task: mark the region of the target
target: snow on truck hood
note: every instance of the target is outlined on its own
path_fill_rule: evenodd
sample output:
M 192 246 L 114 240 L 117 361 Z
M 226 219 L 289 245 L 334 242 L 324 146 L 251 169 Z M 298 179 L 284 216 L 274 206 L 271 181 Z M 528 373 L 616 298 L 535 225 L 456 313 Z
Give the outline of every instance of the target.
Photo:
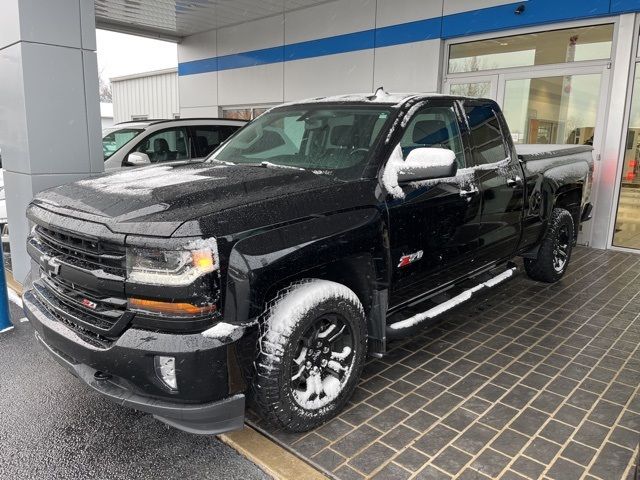
M 113 231 L 124 233 L 145 234 L 165 236 L 171 235 L 178 227 L 187 221 L 249 205 L 255 205 L 254 211 L 268 207 L 269 200 L 282 199 L 297 195 L 305 201 L 319 203 L 311 191 L 320 188 L 333 186 L 337 183 L 328 177 L 301 170 L 224 165 L 198 162 L 158 165 L 118 172 L 57 187 L 43 192 L 36 197 L 34 204 L 61 214 L 85 219 L 105 224 Z

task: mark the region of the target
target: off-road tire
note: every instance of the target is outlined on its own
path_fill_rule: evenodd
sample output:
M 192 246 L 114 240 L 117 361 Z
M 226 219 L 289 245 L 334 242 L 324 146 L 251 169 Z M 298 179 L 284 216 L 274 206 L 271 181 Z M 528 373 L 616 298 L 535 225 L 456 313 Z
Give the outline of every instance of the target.
M 341 411 L 357 386 L 367 354 L 367 338 L 365 317 L 362 305 L 355 293 L 344 285 L 324 280 L 311 279 L 295 283 L 280 291 L 266 307 L 261 317 L 258 355 L 255 363 L 256 373 L 253 384 L 254 402 L 262 416 L 278 428 L 294 432 L 306 431 L 321 425 Z M 331 395 L 325 393 L 323 382 L 323 393 L 316 395 L 319 403 L 323 394 L 327 404 L 316 408 L 308 402 L 300 401 L 300 394 L 307 394 L 296 387 L 298 381 L 293 378 L 299 371 L 300 354 L 310 340 L 308 331 L 317 332 L 316 340 L 323 341 L 328 345 L 333 333 L 321 338 L 319 336 L 325 333 L 318 324 L 329 321 L 325 318 L 339 318 L 346 331 L 350 330 L 349 343 L 354 346 L 346 357 L 339 360 L 352 366 L 341 373 L 340 388 L 331 389 Z M 346 341 L 343 334 L 336 342 L 336 348 Z M 309 348 L 303 352 L 319 353 L 314 344 L 313 348 Z M 327 366 L 323 372 L 310 374 L 322 377 L 322 373 L 328 373 Z M 328 347 L 328 357 L 333 359 L 332 347 Z M 315 364 L 320 362 L 317 357 L 311 359 Z M 308 367 L 307 375 L 316 367 Z
M 555 208 L 552 212 L 548 229 L 538 251 L 536 259 L 525 258 L 524 263 L 525 269 L 529 277 L 534 280 L 551 283 L 558 281 L 564 274 L 568 266 L 571 255 L 574 239 L 574 224 L 572 216 L 567 210 L 559 208 Z M 564 250 L 564 261 L 561 265 L 558 261 L 563 250 Z

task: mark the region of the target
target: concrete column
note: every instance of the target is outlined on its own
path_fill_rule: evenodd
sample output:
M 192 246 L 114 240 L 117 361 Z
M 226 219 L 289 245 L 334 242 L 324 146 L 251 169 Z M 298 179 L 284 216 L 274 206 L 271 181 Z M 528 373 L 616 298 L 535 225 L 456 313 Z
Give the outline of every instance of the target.
M 22 283 L 27 277 L 30 262 L 26 253 L 25 242 L 30 228 L 24 214 L 26 207 L 35 194 L 42 190 L 102 172 L 104 167 L 102 154 L 96 47 L 94 1 L 90 0 L 57 0 L 52 2 L 37 0 L 2 0 L 0 20 L 0 146 L 2 154 L 14 277 Z

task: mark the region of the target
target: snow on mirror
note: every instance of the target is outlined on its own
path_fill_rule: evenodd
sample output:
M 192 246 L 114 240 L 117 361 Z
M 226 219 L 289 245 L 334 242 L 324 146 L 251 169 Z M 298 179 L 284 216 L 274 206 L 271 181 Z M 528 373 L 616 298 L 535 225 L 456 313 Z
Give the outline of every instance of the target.
M 450 149 L 422 147 L 412 149 L 404 160 L 402 150 L 399 144 L 393 151 L 383 174 L 382 181 L 389 193 L 396 197 L 403 197 L 404 193 L 399 185 L 403 183 L 441 178 L 454 177 L 457 172 L 456 154 Z

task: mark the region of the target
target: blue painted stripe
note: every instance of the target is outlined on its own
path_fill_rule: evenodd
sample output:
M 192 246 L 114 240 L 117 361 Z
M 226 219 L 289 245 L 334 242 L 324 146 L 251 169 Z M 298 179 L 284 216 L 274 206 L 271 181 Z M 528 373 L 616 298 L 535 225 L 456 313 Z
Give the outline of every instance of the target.
M 611 0 L 611 5 L 610 9 L 611 13 L 624 13 L 631 12 L 640 11 L 640 0 Z
M 379 48 L 440 38 L 442 26 L 442 18 L 438 17 L 390 26 L 377 28 L 375 32 L 375 47 Z
M 563 21 L 609 15 L 609 2 L 601 0 L 530 0 L 526 2 L 516 2 L 504 5 L 450 15 L 443 17 L 442 39 L 446 39 L 476 34 Z M 525 5 L 525 10 L 521 15 L 515 15 L 515 9 L 520 5 Z
M 182 76 L 284 62 L 411 43 L 439 38 L 446 39 L 482 33 L 584 18 L 598 17 L 640 10 L 640 0 L 524 0 L 503 5 L 373 29 L 269 48 L 180 63 L 177 72 Z M 518 16 L 514 12 L 516 7 L 525 4 L 525 11 Z
M 356 51 L 374 48 L 375 42 L 375 30 L 374 29 L 346 34 L 314 40 L 285 45 L 285 61 L 290 61 Z

